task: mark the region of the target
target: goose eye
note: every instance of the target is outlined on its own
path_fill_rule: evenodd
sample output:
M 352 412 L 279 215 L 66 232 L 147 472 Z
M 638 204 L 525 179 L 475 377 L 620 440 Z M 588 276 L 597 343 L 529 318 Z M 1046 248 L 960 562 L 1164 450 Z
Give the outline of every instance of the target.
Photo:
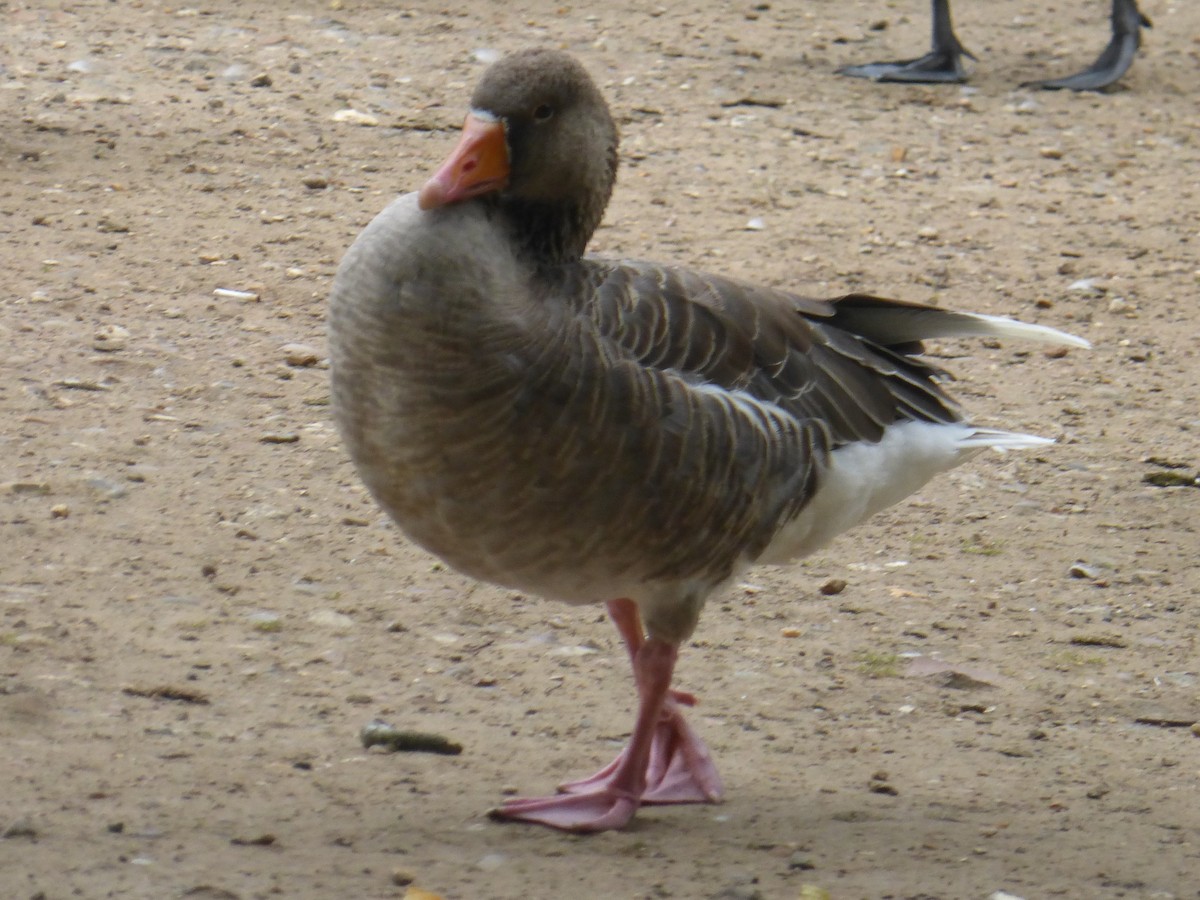
M 541 122 L 548 120 L 554 115 L 554 109 L 550 106 L 546 104 L 542 104 L 535 109 L 533 115 L 535 120 Z

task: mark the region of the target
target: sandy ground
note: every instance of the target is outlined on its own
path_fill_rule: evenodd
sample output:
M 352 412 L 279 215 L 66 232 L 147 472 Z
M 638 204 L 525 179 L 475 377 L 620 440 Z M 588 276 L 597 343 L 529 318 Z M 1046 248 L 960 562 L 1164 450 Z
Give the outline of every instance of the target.
M 1122 90 L 1106 96 L 1029 93 L 1018 82 L 1084 66 L 1107 40 L 1106 2 L 959 4 L 959 34 L 980 58 L 970 89 L 882 86 L 833 76 L 835 66 L 919 51 L 928 32 L 924 2 L 698 3 L 686 14 L 642 4 L 333 2 L 81 2 L 1 3 L 0 231 L 6 279 L 0 305 L 0 897 L 392 898 L 428 891 L 443 898 L 990 898 L 1200 898 L 1200 565 L 1197 560 L 1200 489 L 1149 485 L 1147 474 L 1194 476 L 1200 464 L 1200 181 L 1200 8 L 1192 3 L 1144 0 L 1156 26 Z M 719 759 L 729 792 L 724 806 L 645 809 L 628 831 L 586 838 L 488 821 L 485 812 L 508 792 L 537 793 L 607 762 L 627 735 L 634 697 L 622 651 L 600 608 L 573 610 L 467 581 L 406 544 L 363 495 L 329 422 L 323 305 L 337 261 L 356 233 L 397 192 L 414 189 L 449 148 L 486 54 L 540 42 L 577 52 L 604 87 L 624 131 L 622 178 L 596 251 L 674 261 L 825 295 L 858 289 L 1043 322 L 1090 338 L 1092 352 L 954 342 L 931 347 L 977 421 L 1058 438 L 1045 452 L 978 458 L 793 570 L 757 570 L 711 603 L 680 664 L 679 682 L 703 698 L 693 719 Z M 462 743 L 458 757 L 364 751 L 357 733 L 374 716 Z

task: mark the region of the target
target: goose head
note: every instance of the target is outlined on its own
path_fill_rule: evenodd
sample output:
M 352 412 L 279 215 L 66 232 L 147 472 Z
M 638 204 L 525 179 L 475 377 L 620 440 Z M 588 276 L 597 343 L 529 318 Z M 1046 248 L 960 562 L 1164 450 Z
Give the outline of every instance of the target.
M 473 95 L 458 146 L 418 193 L 418 205 L 426 212 L 458 203 L 480 203 L 496 210 L 504 220 L 521 252 L 538 265 L 555 265 L 579 259 L 602 217 L 616 179 L 618 134 L 602 95 L 584 68 L 567 54 L 545 48 L 514 53 L 493 64 L 484 74 Z

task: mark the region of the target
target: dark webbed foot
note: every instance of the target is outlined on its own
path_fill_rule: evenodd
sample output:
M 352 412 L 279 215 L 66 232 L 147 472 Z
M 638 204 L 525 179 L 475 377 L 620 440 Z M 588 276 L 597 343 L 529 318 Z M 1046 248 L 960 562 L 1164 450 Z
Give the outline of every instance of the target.
M 1140 45 L 1140 28 L 1153 26 L 1151 21 L 1141 13 L 1136 4 L 1136 0 L 1113 0 L 1111 19 L 1113 38 L 1091 66 L 1081 72 L 1063 78 L 1025 82 L 1021 86 L 1055 90 L 1064 89 L 1080 91 L 1104 89 L 1118 81 L 1130 67 Z
M 837 70 L 838 74 L 889 82 L 930 83 L 961 83 L 967 81 L 967 73 L 962 61 L 963 57 L 975 59 L 973 55 L 965 49 L 953 31 L 948 0 L 932 0 L 932 44 L 930 52 L 920 58 L 890 62 L 880 62 L 842 67 Z

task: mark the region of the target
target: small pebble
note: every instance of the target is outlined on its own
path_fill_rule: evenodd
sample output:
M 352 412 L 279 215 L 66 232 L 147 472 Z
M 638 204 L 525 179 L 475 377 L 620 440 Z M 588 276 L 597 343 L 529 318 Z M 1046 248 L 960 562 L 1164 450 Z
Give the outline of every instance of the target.
M 929 241 L 936 240 L 939 236 L 939 230 L 931 226 L 922 226 L 917 232 L 918 239 Z
M 878 771 L 871 776 L 868 785 L 870 792 L 891 796 L 897 796 L 899 792 L 897 788 L 888 783 L 888 774 L 883 771 Z
M 1095 278 L 1085 278 L 1074 281 L 1070 284 L 1067 289 L 1072 292 L 1078 292 L 1097 296 L 1102 294 L 1106 291 L 1103 287 L 1098 285 Z
M 70 513 L 69 507 L 65 504 L 55 504 L 50 511 L 52 519 L 64 519 L 69 517 Z
M 1044 147 L 1039 150 L 1040 157 L 1041 156 L 1048 159 L 1061 159 L 1063 156 L 1063 152 L 1060 148 L 1052 147 Z
M 295 367 L 310 367 L 316 365 L 320 360 L 321 356 L 316 349 L 308 345 L 300 343 L 287 343 L 281 347 L 286 364 Z
M 370 114 L 353 109 L 343 109 L 334 113 L 331 118 L 334 122 L 358 125 L 365 127 L 374 127 L 379 125 L 378 118 Z
M 94 333 L 92 345 L 93 349 L 103 352 L 113 352 L 123 350 L 127 345 L 131 332 L 119 325 L 111 324 L 102 326 Z
M 326 188 L 329 184 L 328 180 L 325 176 L 317 175 L 310 175 L 302 179 L 302 184 L 307 188 L 311 190 L 316 190 Z
M 1089 579 L 1094 579 L 1100 576 L 1099 570 L 1082 562 L 1075 562 L 1069 569 L 1068 573 L 1072 578 Z
M 14 821 L 6 827 L 0 832 L 0 839 L 26 838 L 35 839 L 38 837 L 38 832 L 29 819 L 22 818 Z
M 253 78 L 249 83 L 251 87 L 259 88 L 262 87 L 270 87 L 273 83 L 271 77 L 265 73 L 261 73 Z
M 255 292 L 222 288 L 218 288 L 213 291 L 214 296 L 221 298 L 242 300 L 249 302 L 256 302 L 260 299 L 260 295 Z
M 260 437 L 260 442 L 271 444 L 287 444 L 299 442 L 299 434 L 292 432 L 286 433 L 269 433 L 265 434 Z
M 827 596 L 831 596 L 839 594 L 844 591 L 848 584 L 847 580 L 835 578 L 827 581 L 819 588 L 820 593 Z
M 247 617 L 255 631 L 266 633 L 274 633 L 282 630 L 283 624 L 280 616 L 274 612 L 264 611 L 252 613 Z
M 400 886 L 405 886 L 411 884 L 415 881 L 415 875 L 406 869 L 398 868 L 392 871 L 391 876 L 391 881 L 393 885 Z
M 350 616 L 331 610 L 317 610 L 307 618 L 310 623 L 337 631 L 348 631 L 353 629 L 354 621 Z

